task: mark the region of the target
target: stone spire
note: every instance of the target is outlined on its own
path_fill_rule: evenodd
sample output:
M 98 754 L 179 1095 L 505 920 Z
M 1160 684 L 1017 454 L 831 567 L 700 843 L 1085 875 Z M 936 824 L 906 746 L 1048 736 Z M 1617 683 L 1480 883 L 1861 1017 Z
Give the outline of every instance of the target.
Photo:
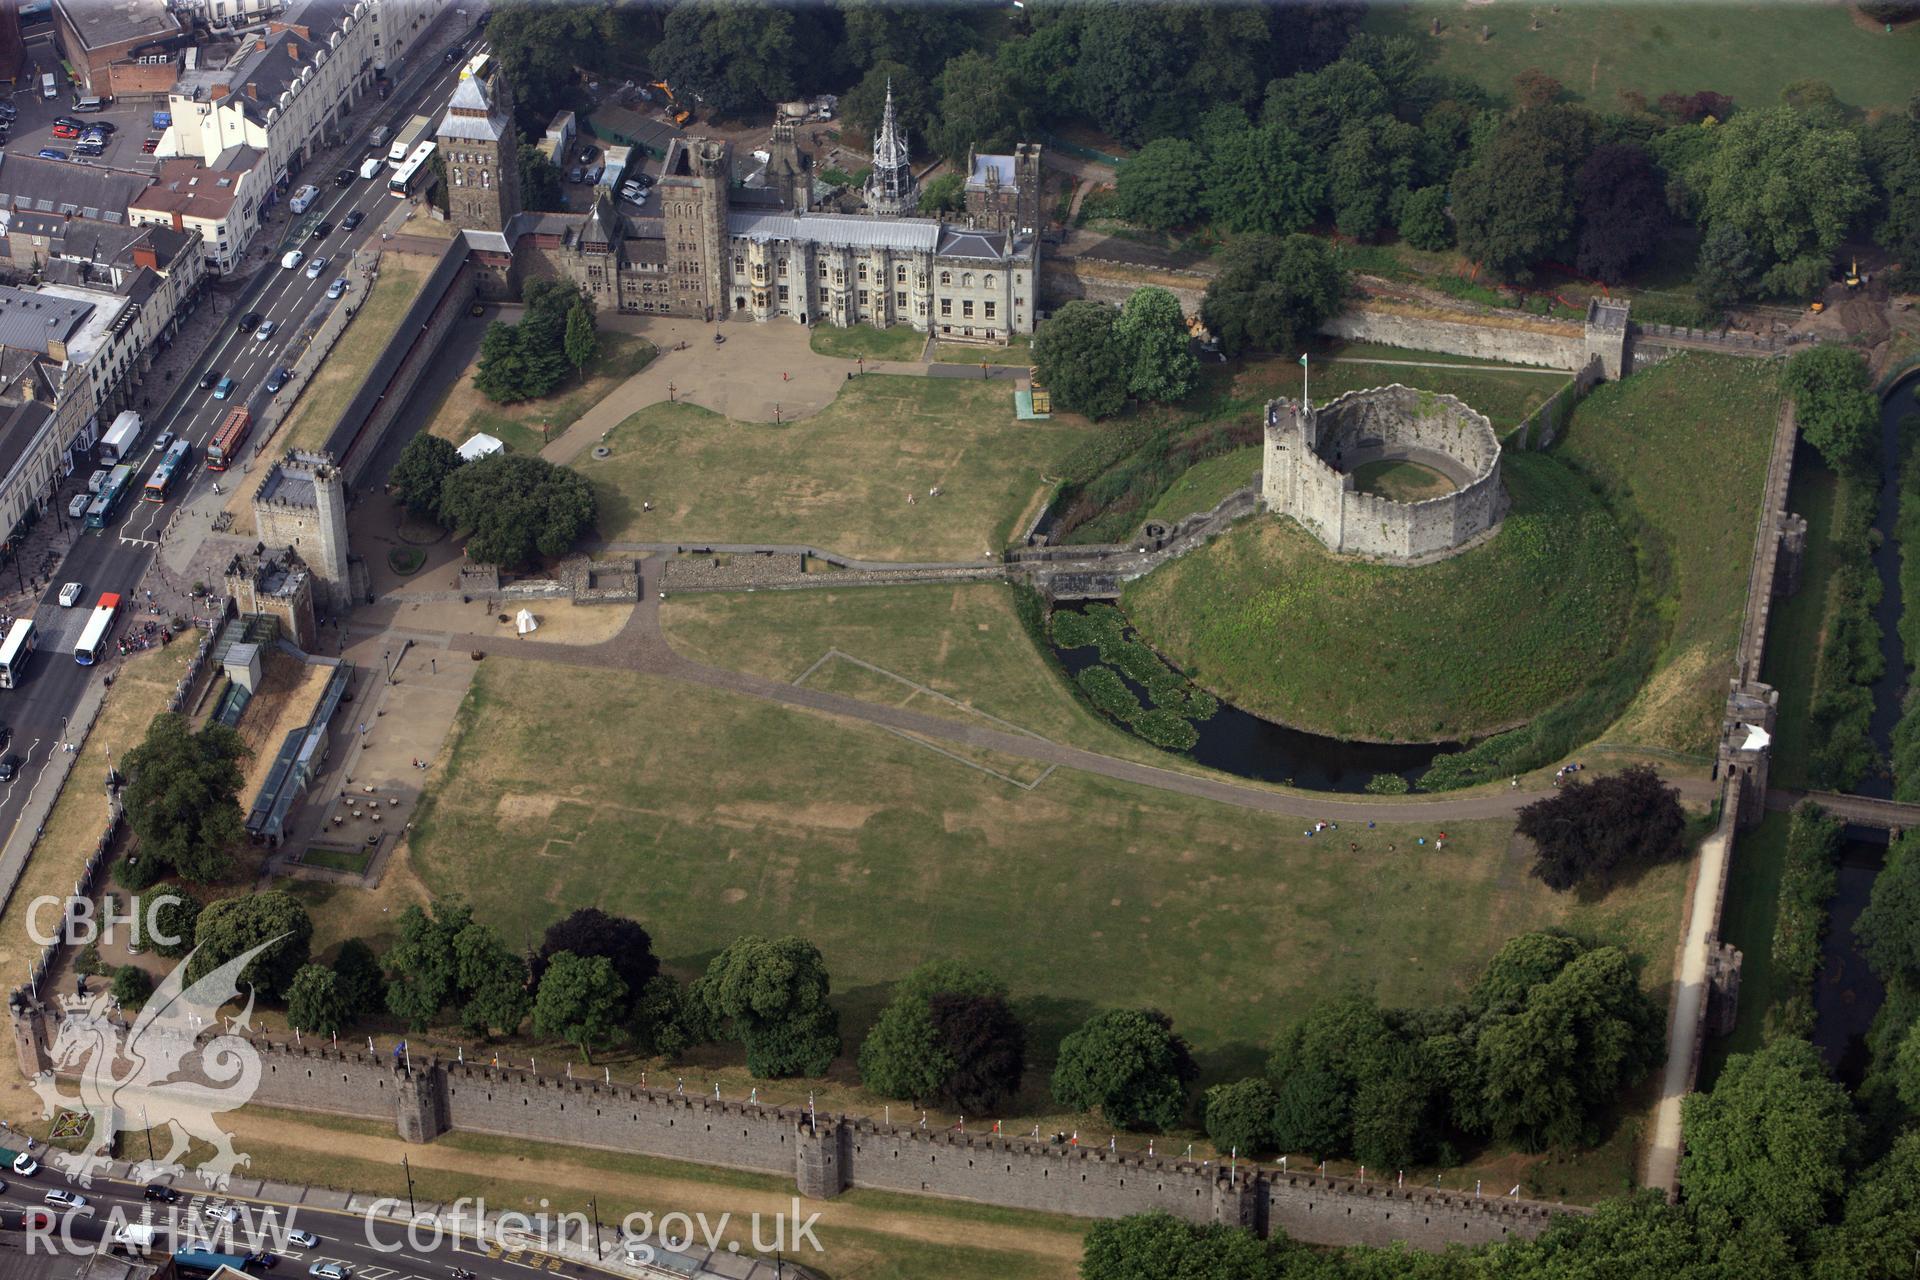
M 897 125 L 889 79 L 881 126 L 875 138 L 872 169 L 864 190 L 869 210 L 874 213 L 899 215 L 912 212 L 917 205 L 918 191 L 911 167 L 904 133 Z

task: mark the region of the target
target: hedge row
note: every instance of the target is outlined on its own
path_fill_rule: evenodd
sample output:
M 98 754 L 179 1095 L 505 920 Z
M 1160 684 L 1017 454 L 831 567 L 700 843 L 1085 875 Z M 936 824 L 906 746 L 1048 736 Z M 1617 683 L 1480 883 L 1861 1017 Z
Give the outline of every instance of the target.
M 1794 811 L 1790 821 L 1774 936 L 1771 949 L 1778 980 L 1776 1004 L 1766 1013 L 1764 1036 L 1769 1041 L 1782 1036 L 1810 1039 L 1814 1024 L 1813 990 L 1828 922 L 1828 908 L 1837 886 L 1837 865 L 1844 825 L 1813 804 L 1803 804 Z
M 1898 626 L 1908 668 L 1920 667 L 1920 451 L 1913 447 L 1920 442 L 1920 412 L 1904 415 L 1899 426 L 1902 463 L 1895 533 L 1900 549 L 1901 618 Z M 1901 718 L 1892 733 L 1891 760 L 1896 799 L 1920 802 L 1920 698 L 1910 687 Z

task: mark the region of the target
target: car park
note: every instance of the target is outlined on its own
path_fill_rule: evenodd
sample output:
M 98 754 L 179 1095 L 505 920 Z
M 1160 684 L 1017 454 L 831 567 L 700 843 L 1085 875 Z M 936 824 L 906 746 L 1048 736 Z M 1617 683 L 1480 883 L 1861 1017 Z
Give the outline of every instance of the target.
M 256 340 L 263 341 L 270 339 L 277 328 L 277 323 L 270 319 L 262 322 L 255 331 L 254 335 Z
M 365 218 L 365 212 L 359 209 L 354 209 L 349 212 L 340 224 L 344 230 L 351 231 L 358 227 Z
M 213 392 L 214 398 L 220 400 L 225 400 L 233 393 L 237 386 L 235 380 L 228 375 L 220 379 Z
M 58 598 L 60 606 L 68 609 L 78 603 L 84 588 L 81 582 L 68 582 L 62 585 Z
M 221 379 L 221 374 L 214 370 L 208 370 L 201 378 L 198 385 L 201 390 L 211 390 Z
M 305 274 L 310 279 L 317 279 L 323 274 L 329 263 L 329 259 L 325 255 L 317 256 L 308 263 Z
M 155 439 L 150 449 L 151 452 L 164 452 L 176 439 L 175 433 L 171 431 L 163 431 Z
M 291 371 L 285 365 L 275 369 L 266 382 L 265 386 L 268 393 L 276 393 L 285 386 L 291 375 Z
M 338 277 L 330 284 L 327 290 L 327 298 L 336 300 L 343 296 L 348 288 L 348 282 L 345 277 Z
M 324 219 L 314 226 L 310 234 L 311 238 L 317 240 L 323 239 L 333 231 L 333 223 Z
M 289 251 L 282 257 L 281 264 L 283 269 L 290 270 L 299 268 L 305 260 L 305 255 L 303 251 L 295 249 Z

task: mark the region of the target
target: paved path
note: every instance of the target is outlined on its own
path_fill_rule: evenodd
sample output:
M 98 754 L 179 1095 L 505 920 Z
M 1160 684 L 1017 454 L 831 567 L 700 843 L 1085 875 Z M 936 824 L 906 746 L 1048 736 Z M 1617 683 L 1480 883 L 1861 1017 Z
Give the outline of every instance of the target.
M 1698 1032 L 1707 995 L 1707 961 L 1710 941 L 1717 932 L 1719 896 L 1734 838 L 1724 822 L 1702 845 L 1694 878 L 1686 931 L 1669 1011 L 1667 1035 L 1670 1052 L 1662 1074 L 1660 1097 L 1654 1112 L 1654 1129 L 1646 1160 L 1643 1186 L 1674 1189 L 1682 1145 L 1682 1103 L 1693 1086 L 1697 1068 Z
M 1125 760 L 1043 739 L 922 714 L 693 661 L 671 650 L 659 623 L 659 560 L 644 561 L 642 600 L 620 635 L 602 645 L 572 646 L 491 636 L 422 633 L 418 640 L 443 643 L 449 648 L 588 667 L 630 670 L 788 706 L 820 711 L 870 724 L 1157 789 L 1211 800 L 1253 810 L 1311 819 L 1358 822 L 1459 821 L 1508 817 L 1539 794 L 1522 790 L 1486 790 L 1458 796 L 1387 802 L 1371 797 L 1300 792 Z M 1713 795 L 1713 785 L 1697 778 L 1675 781 L 1684 798 L 1702 803 Z

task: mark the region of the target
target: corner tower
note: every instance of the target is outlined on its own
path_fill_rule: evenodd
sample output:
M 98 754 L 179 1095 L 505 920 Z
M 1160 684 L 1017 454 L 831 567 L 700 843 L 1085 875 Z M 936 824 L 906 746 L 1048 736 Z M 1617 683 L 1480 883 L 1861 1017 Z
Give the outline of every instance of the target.
M 724 139 L 692 138 L 675 140 L 670 146 L 658 187 L 665 226 L 672 309 L 676 314 L 701 315 L 714 320 L 726 318 L 734 275 L 727 257 L 732 147 Z
M 463 229 L 500 232 L 521 208 L 516 134 L 508 104 L 478 79 L 463 73 L 436 133 L 436 143 L 447 173 L 449 211 L 454 223 Z

